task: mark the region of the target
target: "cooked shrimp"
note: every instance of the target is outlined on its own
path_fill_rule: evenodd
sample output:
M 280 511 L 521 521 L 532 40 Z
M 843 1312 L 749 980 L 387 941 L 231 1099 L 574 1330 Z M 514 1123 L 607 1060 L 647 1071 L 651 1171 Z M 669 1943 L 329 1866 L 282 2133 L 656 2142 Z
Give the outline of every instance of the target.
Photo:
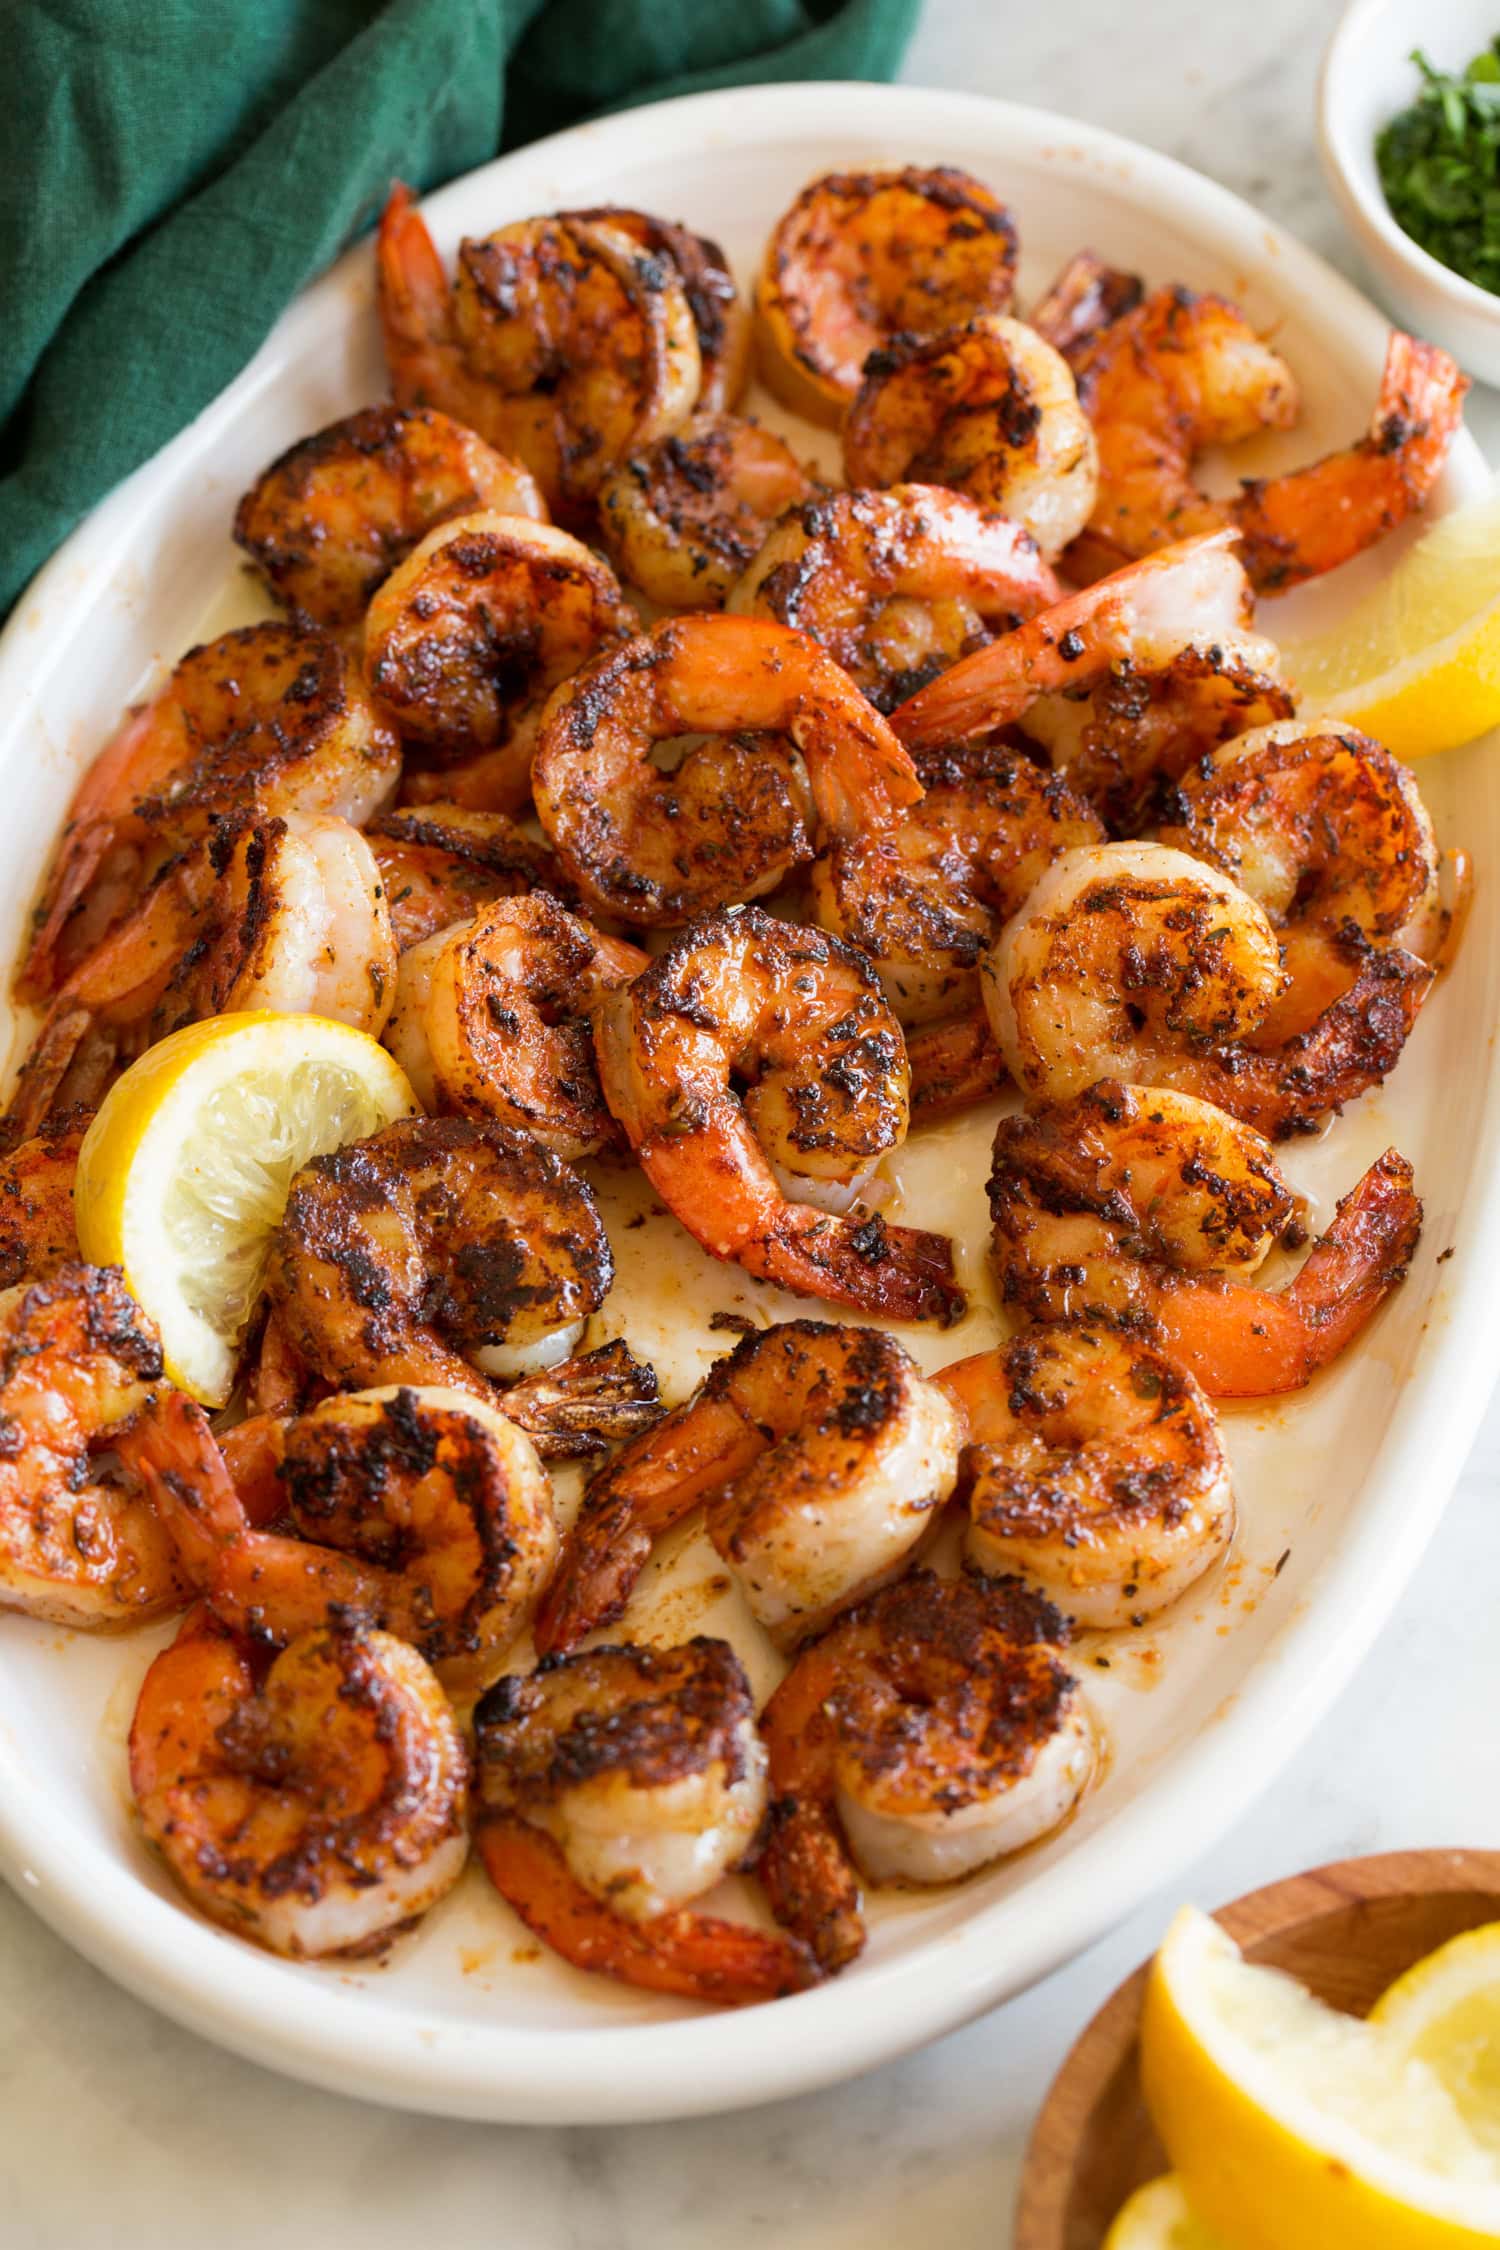
M 71 1111 L 46 1120 L 34 1136 L 20 1140 L 0 1157 L 0 1290 L 24 1281 L 47 1278 L 59 1265 L 80 1258 L 74 1215 L 74 1184 L 78 1156 L 89 1120 L 87 1112 Z
M 257 818 L 241 814 L 224 820 L 162 873 L 143 901 L 68 978 L 44 1019 L 20 1074 L 10 1113 L 14 1132 L 30 1133 L 70 1103 L 97 1103 L 118 1068 L 175 1028 L 213 1015 L 252 1009 L 331 1016 L 378 1036 L 389 1013 L 395 988 L 397 958 L 380 871 L 369 843 L 351 824 L 335 817 Z
M 527 836 L 508 815 L 439 800 L 385 812 L 370 824 L 367 835 L 381 872 L 398 953 L 472 916 L 496 899 L 512 897 L 541 888 L 555 888 L 562 879 L 549 854 Z
M 680 273 L 617 227 L 579 217 L 525 220 L 461 244 L 451 291 L 428 231 L 405 186 L 395 185 L 382 215 L 376 249 L 379 302 L 393 392 L 399 405 L 439 407 L 530 468 L 553 511 L 581 521 L 609 468 L 684 424 L 699 399 L 702 366 L 697 332 Z
M 544 716 L 531 783 L 541 824 L 569 877 L 597 910 L 633 923 L 682 923 L 719 906 L 758 897 L 781 882 L 820 842 L 884 825 L 922 792 L 914 767 L 887 727 L 832 657 L 809 638 L 763 618 L 719 617 L 666 619 L 635 640 L 603 654 L 557 690 Z M 700 732 L 714 738 L 691 749 L 670 774 L 657 769 L 650 754 L 664 740 Z M 745 743 L 742 729 L 774 739 Z
M 728 608 L 738 614 L 766 616 L 808 634 L 828 650 L 880 711 L 889 710 L 954 661 L 1058 599 L 1057 583 L 1027 531 L 961 496 L 930 485 L 905 484 L 884 492 L 862 491 L 816 497 L 785 516 L 768 537 L 730 597 Z
M 1101 1077 L 1119 1075 L 1196 1093 L 1279 1137 L 1304 1129 L 1382 1079 L 1393 1068 L 1432 981 L 1432 969 L 1397 945 L 1365 949 L 1352 981 L 1322 1005 L 1310 1027 L 1268 1041 L 1267 1030 L 1289 982 L 1277 934 L 1257 901 L 1205 862 L 1162 845 L 1117 843 L 1080 848 L 1055 860 L 987 953 L 980 971 L 992 1031 L 1016 1082 L 1031 1097 L 1062 1101 Z
M 847 1189 L 906 1137 L 907 1065 L 900 1030 L 862 956 L 821 933 L 779 922 L 756 907 L 698 923 L 680 935 L 634 984 L 609 995 L 596 1014 L 596 1044 L 604 1093 L 655 1189 L 703 1248 L 783 1287 L 887 1318 L 955 1320 L 964 1300 L 953 1279 L 951 1242 L 938 1235 L 830 1213 L 785 1198 L 772 1163 L 804 1194 Z
M 375 589 L 418 541 L 438 523 L 482 509 L 514 517 L 546 518 L 546 505 L 526 468 L 497 454 L 469 429 L 439 412 L 382 405 L 364 409 L 299 442 L 274 461 L 241 499 L 234 520 L 234 538 L 255 562 L 271 590 L 295 619 L 341 632 L 359 625 Z
M 536 1934 L 577 1967 L 635 1985 L 725 2005 L 751 2003 L 802 1989 L 817 1979 L 812 1959 L 794 1939 L 691 1909 L 691 1904 L 750 1854 L 764 1817 L 766 1754 L 756 1730 L 753 1697 L 737 1656 L 722 1640 L 700 1637 L 676 1647 L 606 1647 L 545 1663 L 535 1673 L 498 1680 L 477 1709 L 478 1847 L 494 1885 Z
M 967 1560 L 986 1576 L 1022 1575 L 1083 1626 L 1107 1628 L 1141 1624 L 1177 1600 L 1229 1547 L 1236 1523 L 1230 1473 L 1213 1406 L 1190 1371 L 1145 1341 L 1101 1327 L 1075 1323 L 1028 1331 L 1008 1345 L 949 1366 L 936 1377 L 965 1417 L 967 1439 L 962 1474 L 968 1490 Z
M 811 898 L 818 923 L 865 954 L 875 967 L 894 1012 L 905 1026 L 981 1011 L 979 959 L 998 928 L 1023 904 L 1047 867 L 1060 853 L 1101 839 L 1101 823 L 1064 780 L 1000 744 L 975 744 L 924 761 L 925 795 L 888 828 L 832 845 L 811 870 Z
M 623 578 L 664 608 L 713 609 L 723 601 L 781 513 L 805 499 L 813 488 L 810 474 L 782 440 L 750 419 L 700 412 L 681 430 L 626 460 L 605 479 L 599 494 L 601 536 Z
M 1066 262 L 1043 297 L 1032 307 L 1028 324 L 1072 364 L 1099 332 L 1138 306 L 1144 293 L 1139 276 L 1110 267 L 1095 253 L 1085 247 Z
M 721 413 L 736 406 L 748 383 L 752 348 L 752 326 L 749 310 L 739 294 L 720 244 L 677 223 L 628 208 L 603 206 L 559 214 L 566 223 L 602 224 L 630 238 L 652 256 L 670 261 L 680 277 L 697 336 L 701 371 L 696 404 L 700 412 Z
M 124 1443 L 125 1456 L 140 1472 L 195 1584 L 222 1623 L 240 1632 L 282 1643 L 356 1612 L 415 1647 L 450 1689 L 476 1690 L 495 1677 L 555 1563 L 558 1543 L 549 1480 L 531 1440 L 491 1405 L 457 1390 L 390 1387 L 336 1395 L 294 1418 L 254 1417 L 229 1433 L 222 1453 L 201 1410 L 174 1393 Z M 258 1527 L 285 1514 L 288 1534 Z
M 172 1541 L 138 1482 L 109 1471 L 103 1461 L 121 1428 L 145 1406 L 163 1371 L 157 1334 L 113 1268 L 94 1268 L 74 1259 L 42 1278 L 0 1294 L 0 1605 L 66 1626 L 97 1630 L 127 1628 L 181 1604 L 188 1590 Z
M 442 769 L 467 761 L 464 802 L 478 805 L 482 792 L 486 809 L 513 811 L 526 802 L 537 721 L 550 689 L 598 651 L 634 631 L 637 621 L 609 568 L 578 540 L 548 524 L 483 512 L 438 525 L 379 588 L 365 617 L 364 654 L 370 685 L 406 740 Z
M 946 1394 L 922 1377 L 901 1345 L 879 1331 L 796 1319 L 748 1336 L 713 1367 L 691 1400 L 622 1452 L 592 1480 L 539 1618 L 536 1644 L 544 1651 L 573 1648 L 585 1633 L 618 1619 L 656 1538 L 703 1502 L 710 1540 L 742 1588 L 753 1614 L 781 1649 L 793 1648 L 904 1567 L 953 1490 L 958 1468 L 959 1422 Z
M 914 752 L 941 749 L 1023 719 L 1041 697 L 1060 692 L 1077 695 L 1124 668 L 1149 675 L 1164 671 L 1190 649 L 1227 648 L 1264 671 L 1274 669 L 1276 650 L 1247 631 L 1253 603 L 1245 571 L 1233 552 L 1234 534 L 1226 530 L 1181 543 L 1075 593 L 959 662 L 892 715 L 893 729 Z
M 303 1634 L 263 1669 L 250 1645 L 198 1612 L 146 1672 L 128 1740 L 131 1783 L 145 1834 L 191 1901 L 214 1920 L 276 1953 L 301 1958 L 376 1952 L 453 1888 L 467 1859 L 468 1758 L 453 1713 L 434 1674 L 412 1647 L 355 1619 Z
M 1438 856 L 1432 826 L 1412 775 L 1379 744 L 1352 728 L 1310 733 L 1305 722 L 1292 721 L 1241 736 L 1201 763 L 1170 795 L 1159 840 L 1218 866 L 1263 908 L 1280 938 L 1289 985 L 1257 1032 L 1262 1045 L 1304 1030 L 1354 981 L 1373 944 L 1392 943 L 1429 958 L 1437 951 L 1442 925 Z
M 1264 1137 L 1227 1114 L 1185 1094 L 1103 1080 L 1070 1102 L 1003 1120 L 997 1131 L 990 1189 L 995 1254 L 1005 1300 L 1038 1321 L 1104 1320 L 1161 1344 L 1215 1397 L 1267 1395 L 1300 1387 L 1349 1344 L 1403 1277 L 1420 1233 L 1421 1211 L 1407 1162 L 1390 1150 L 1359 1180 L 1291 1283 L 1274 1292 L 1253 1279 L 1276 1242 L 1306 1240 L 1294 1220 L 1295 1204 Z
M 620 1351 L 567 1362 L 497 1398 L 496 1385 L 477 1356 L 504 1347 L 513 1355 L 557 1338 L 569 1349 L 585 1319 L 601 1305 L 614 1275 L 609 1244 L 590 1189 L 568 1166 L 526 1134 L 492 1121 L 421 1118 L 401 1121 L 313 1161 L 294 1177 L 270 1258 L 266 1288 L 286 1346 L 324 1378 L 346 1386 L 433 1385 L 487 1400 L 553 1450 L 593 1450 L 600 1434 L 621 1434 L 656 1416 L 654 1378 Z M 567 1401 L 569 1368 L 578 1370 L 581 1389 L 559 1421 L 549 1412 L 560 1389 Z
M 857 174 L 830 174 L 810 182 L 779 222 L 770 239 L 757 290 L 756 322 L 762 373 L 784 403 L 815 420 L 836 425 L 856 392 L 869 354 L 899 337 L 932 335 L 981 314 L 1006 312 L 1013 296 L 1018 239 L 1009 212 L 983 183 L 950 166 Z
M 242 628 L 188 653 L 157 697 L 134 712 L 85 774 L 72 803 L 61 846 L 42 899 L 20 986 L 24 998 L 51 998 L 69 973 L 136 904 L 146 883 L 175 853 L 237 812 L 267 817 L 337 815 L 360 827 L 392 797 L 400 770 L 399 747 L 344 650 L 327 637 L 275 623 Z
M 643 972 L 648 957 L 637 948 L 596 930 L 544 892 L 494 902 L 475 916 L 409 949 L 399 960 L 395 1005 L 384 1037 L 426 1109 L 499 1120 L 527 1131 L 544 1146 L 570 1161 L 596 1153 L 622 1139 L 600 1093 L 593 1049 L 592 1016 L 602 996 Z
M 1066 360 L 1042 336 L 1015 319 L 992 315 L 946 333 L 897 339 L 869 362 L 843 428 L 844 473 L 850 484 L 886 486 L 909 481 L 950 487 L 1015 521 L 1033 536 L 1043 556 L 1053 561 L 1090 520 L 1099 487 L 1096 439 Z
M 848 1613 L 800 1657 L 763 1712 L 762 1725 L 769 1751 L 773 1819 L 760 1871 L 777 1918 L 810 1947 L 825 1974 L 838 1970 L 862 1950 L 864 1939 L 856 1866 L 874 1883 L 933 1884 L 959 1879 L 1047 1834 L 1067 1816 L 1088 1783 L 1095 1764 L 1094 1732 L 1061 1656 L 1065 1622 L 1050 1604 L 1013 1584 L 942 1580 L 919 1569 Z
M 1263 429 L 1289 429 L 1300 411 L 1297 385 L 1285 361 L 1258 338 L 1234 306 L 1219 298 L 1170 287 L 1154 293 L 1136 310 L 1102 331 L 1078 365 L 1078 393 L 1098 435 L 1099 496 L 1085 542 L 1088 569 L 1097 571 L 1223 523 L 1236 527 L 1251 580 L 1263 593 L 1291 586 L 1348 560 L 1423 506 L 1447 456 L 1468 383 L 1448 355 L 1397 330 L 1392 333 L 1370 433 L 1350 448 L 1279 478 L 1247 480 L 1235 501 L 1213 500 L 1192 484 L 1193 457 L 1206 445 L 1234 443 Z

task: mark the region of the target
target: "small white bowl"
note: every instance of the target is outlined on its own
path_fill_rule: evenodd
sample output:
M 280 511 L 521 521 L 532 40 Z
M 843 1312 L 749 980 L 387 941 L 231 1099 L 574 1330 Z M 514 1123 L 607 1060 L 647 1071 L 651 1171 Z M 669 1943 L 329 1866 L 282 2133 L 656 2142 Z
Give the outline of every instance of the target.
M 1420 81 L 1410 51 L 1420 46 L 1435 67 L 1458 73 L 1500 30 L 1500 0 L 1351 0 L 1328 45 L 1321 74 L 1318 118 L 1320 153 L 1329 185 L 1360 248 L 1379 295 L 1404 327 L 1445 347 L 1470 374 L 1500 386 L 1500 297 L 1463 278 L 1427 253 L 1399 227 L 1387 204 L 1376 167 L 1375 139 L 1382 126 L 1416 99 Z

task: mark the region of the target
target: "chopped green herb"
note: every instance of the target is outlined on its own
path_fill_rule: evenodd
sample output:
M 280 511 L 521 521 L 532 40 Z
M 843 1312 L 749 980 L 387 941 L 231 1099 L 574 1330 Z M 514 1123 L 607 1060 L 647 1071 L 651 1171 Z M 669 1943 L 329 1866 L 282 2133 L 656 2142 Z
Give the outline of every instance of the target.
M 1377 166 L 1391 213 L 1406 233 L 1440 262 L 1489 291 L 1500 293 L 1500 39 L 1499 35 L 1457 77 L 1435 70 L 1419 49 L 1411 56 L 1423 78 L 1417 101 L 1383 128 L 1376 141 Z

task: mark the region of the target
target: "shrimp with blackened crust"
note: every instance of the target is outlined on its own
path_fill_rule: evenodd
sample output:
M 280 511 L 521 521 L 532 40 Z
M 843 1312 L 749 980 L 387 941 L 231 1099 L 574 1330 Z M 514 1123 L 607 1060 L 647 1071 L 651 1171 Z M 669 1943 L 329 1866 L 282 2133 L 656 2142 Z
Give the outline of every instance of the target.
M 1173 1603 L 1227 1551 L 1236 1525 L 1229 1466 L 1212 1405 L 1193 1374 L 1149 1341 L 1100 1324 L 1076 1322 L 1031 1328 L 1009 1344 L 944 1368 L 934 1379 L 959 1406 L 967 1435 L 960 1473 L 968 1504 L 966 1562 L 987 1576 L 1019 1575 L 1038 1587 L 1079 1625 L 1103 1629 L 1139 1625 Z
M 749 309 L 740 296 L 720 244 L 676 222 L 626 207 L 602 206 L 558 214 L 567 223 L 602 224 L 634 241 L 647 254 L 669 261 L 681 281 L 698 341 L 700 376 L 696 405 L 700 411 L 718 413 L 736 407 L 749 381 L 753 329 Z
M 714 609 L 722 603 L 756 554 L 775 520 L 810 494 L 814 480 L 783 440 L 753 421 L 731 415 L 698 413 L 684 428 L 625 461 L 605 479 L 599 493 L 600 535 L 623 578 L 664 609 Z
M 613 465 L 685 423 L 700 395 L 702 364 L 697 330 L 679 269 L 621 228 L 577 214 L 521 221 L 460 245 L 452 287 L 410 192 L 398 182 L 387 201 L 376 242 L 378 297 L 393 392 L 400 406 L 437 406 L 531 469 L 554 513 L 574 523 L 584 522 L 601 481 Z
M 1077 252 L 1065 263 L 1041 299 L 1032 306 L 1028 324 L 1073 365 L 1102 330 L 1140 305 L 1144 292 L 1140 276 L 1110 266 L 1096 253 L 1086 248 Z
M 601 933 L 545 892 L 496 901 L 471 918 L 412 947 L 400 958 L 394 1008 L 384 1036 L 425 1109 L 492 1118 L 524 1130 L 560 1156 L 573 1161 L 621 1144 L 623 1137 L 604 1103 L 594 1059 L 592 1017 L 603 997 L 643 972 L 648 957 L 635 946 Z
M 1293 1280 L 1273 1292 L 1254 1278 L 1274 1245 L 1305 1240 L 1292 1195 L 1263 1136 L 1209 1104 L 1179 1092 L 1103 1080 L 1072 1100 L 1002 1120 L 997 1130 L 989 1191 L 996 1261 L 1004 1300 L 1035 1321 L 1100 1321 L 1150 1339 L 1185 1365 L 1212 1397 L 1261 1396 L 1300 1388 L 1351 1343 L 1405 1274 L 1420 1233 L 1422 1212 L 1407 1161 L 1388 1150 L 1345 1197 Z
M 734 614 L 769 617 L 809 635 L 828 651 L 880 711 L 889 711 L 956 660 L 1058 599 L 1057 583 L 1028 533 L 1005 517 L 934 485 L 911 483 L 883 491 L 856 491 L 811 498 L 776 524 L 728 599 Z
M 692 1903 L 751 1855 L 766 1812 L 766 1753 L 756 1729 L 753 1697 L 741 1664 L 727 1642 L 701 1636 L 679 1646 L 611 1646 L 546 1661 L 533 1674 L 500 1679 L 477 1708 L 477 1848 L 495 1886 L 536 1935 L 576 1966 L 634 1985 L 723 2005 L 748 2004 L 804 1989 L 818 1977 L 812 1957 L 795 1939 L 697 1910 Z
M 578 540 L 548 524 L 483 511 L 441 524 L 418 544 L 375 594 L 364 621 L 364 661 L 371 688 L 407 743 L 437 771 L 431 791 L 486 809 L 513 811 L 526 804 L 538 720 L 551 689 L 599 651 L 633 632 L 637 621 L 609 567 Z
M 359 626 L 374 591 L 417 542 L 442 521 L 483 509 L 544 520 L 547 506 L 525 467 L 498 454 L 473 432 L 440 412 L 383 405 L 364 409 L 298 442 L 269 466 L 237 505 L 233 536 L 255 563 L 274 595 L 295 619 L 342 633 Z
M 532 777 L 537 816 L 566 873 L 595 911 L 637 924 L 673 924 L 770 891 L 820 843 L 887 824 L 922 791 L 910 758 L 838 663 L 810 637 L 763 618 L 721 616 L 664 620 L 636 640 L 605 652 L 558 688 L 544 714 Z M 652 763 L 656 745 L 687 735 L 705 735 L 669 773 Z
M 1066 1623 L 1049 1603 L 1011 1583 L 943 1579 L 919 1569 L 846 1614 L 798 1659 L 762 1714 L 770 1761 L 771 1827 L 759 1870 L 778 1920 L 811 1948 L 825 1974 L 838 1970 L 863 1950 L 858 1870 L 874 1883 L 937 1884 L 960 1878 L 1042 1837 L 1066 1818 L 1092 1777 L 1096 1756 L 1093 1728 L 1061 1656 Z
M 1275 1037 L 1273 1014 L 1289 984 L 1277 933 L 1257 902 L 1209 864 L 1162 845 L 1117 843 L 1079 848 L 1056 860 L 993 944 L 980 971 L 991 1029 L 1016 1081 L 1031 1098 L 1060 1101 L 1105 1076 L 1119 1076 L 1194 1092 L 1277 1137 L 1312 1128 L 1320 1117 L 1380 1082 L 1395 1064 L 1433 978 L 1430 966 L 1398 945 L 1364 949 L 1355 974 L 1306 1027 Z
M 1018 239 L 1009 211 L 984 184 L 951 166 L 826 175 L 810 183 L 775 226 L 757 286 L 756 327 L 762 374 L 785 404 L 817 421 L 837 425 L 857 391 L 868 356 L 899 337 L 932 335 L 983 314 L 1006 312 L 1013 298 Z
M 372 821 L 366 833 L 381 873 L 398 953 L 469 918 L 496 899 L 514 897 L 539 889 L 556 890 L 564 880 L 549 854 L 504 813 L 476 809 L 440 799 L 389 810 Z
M 146 1673 L 128 1739 L 131 1783 L 144 1832 L 190 1900 L 215 1921 L 276 1953 L 300 1959 L 376 1952 L 453 1888 L 468 1855 L 468 1757 L 453 1712 L 433 1672 L 408 1644 L 353 1618 L 304 1634 L 271 1658 L 197 1611 Z
M 1096 440 L 1066 360 L 1038 332 L 1014 319 L 991 315 L 947 333 L 899 339 L 867 361 L 862 384 L 851 404 L 843 432 L 844 475 L 852 486 L 913 482 L 950 487 L 1012 520 L 1029 533 L 1048 562 L 1056 559 L 1090 520 L 1099 486 Z
M 623 1451 L 592 1479 L 538 1621 L 537 1645 L 545 1651 L 574 1647 L 584 1634 L 619 1618 L 656 1538 L 702 1503 L 712 1544 L 742 1588 L 752 1612 L 780 1648 L 791 1648 L 824 1628 L 835 1615 L 903 1569 L 952 1491 L 958 1468 L 958 1419 L 947 1397 L 921 1375 L 901 1345 L 879 1331 L 797 1319 L 747 1337 L 713 1367 L 692 1399 Z
M 886 1152 L 902 1144 L 908 1125 L 908 1068 L 900 1029 L 863 957 L 820 932 L 789 925 L 751 907 L 697 924 L 677 938 L 636 983 L 608 996 L 595 1015 L 596 1045 L 604 1094 L 653 1186 L 703 1248 L 785 1288 L 889 1319 L 957 1319 L 963 1308 L 947 1238 L 788 1201 L 772 1164 L 800 1196 L 831 1195 L 844 1205 Z
M 0 1156 L 0 1290 L 21 1282 L 46 1278 L 61 1265 L 80 1258 L 74 1214 L 74 1186 L 79 1152 L 90 1119 L 87 1111 L 72 1110 L 46 1120 L 34 1136 L 20 1140 Z
M 270 622 L 233 631 L 187 653 L 157 696 L 131 714 L 84 775 L 73 799 L 19 983 L 23 998 L 51 999 L 69 974 L 136 905 L 146 884 L 185 846 L 208 835 L 228 817 L 339 817 L 359 827 L 393 796 L 401 768 L 397 736 L 377 712 L 352 660 L 334 639 Z
M 549 1480 L 531 1440 L 494 1407 L 469 1394 L 429 1387 L 390 1387 L 335 1395 L 296 1417 L 251 1417 L 217 1443 L 202 1411 L 177 1393 L 159 1400 L 121 1444 L 147 1485 L 193 1584 L 225 1626 L 281 1644 L 355 1612 L 416 1648 L 450 1690 L 476 1691 L 496 1676 L 555 1563 L 558 1543 Z

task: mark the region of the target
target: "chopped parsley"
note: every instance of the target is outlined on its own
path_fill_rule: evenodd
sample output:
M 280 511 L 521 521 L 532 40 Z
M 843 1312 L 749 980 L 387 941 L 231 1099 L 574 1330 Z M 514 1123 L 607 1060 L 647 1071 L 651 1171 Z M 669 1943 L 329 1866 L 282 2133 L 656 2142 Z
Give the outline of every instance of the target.
M 1497 36 L 1457 77 L 1435 70 L 1419 49 L 1411 56 L 1423 78 L 1417 100 L 1382 129 L 1376 140 L 1377 167 L 1391 212 L 1406 233 L 1441 263 L 1487 290 L 1500 294 L 1500 40 Z

